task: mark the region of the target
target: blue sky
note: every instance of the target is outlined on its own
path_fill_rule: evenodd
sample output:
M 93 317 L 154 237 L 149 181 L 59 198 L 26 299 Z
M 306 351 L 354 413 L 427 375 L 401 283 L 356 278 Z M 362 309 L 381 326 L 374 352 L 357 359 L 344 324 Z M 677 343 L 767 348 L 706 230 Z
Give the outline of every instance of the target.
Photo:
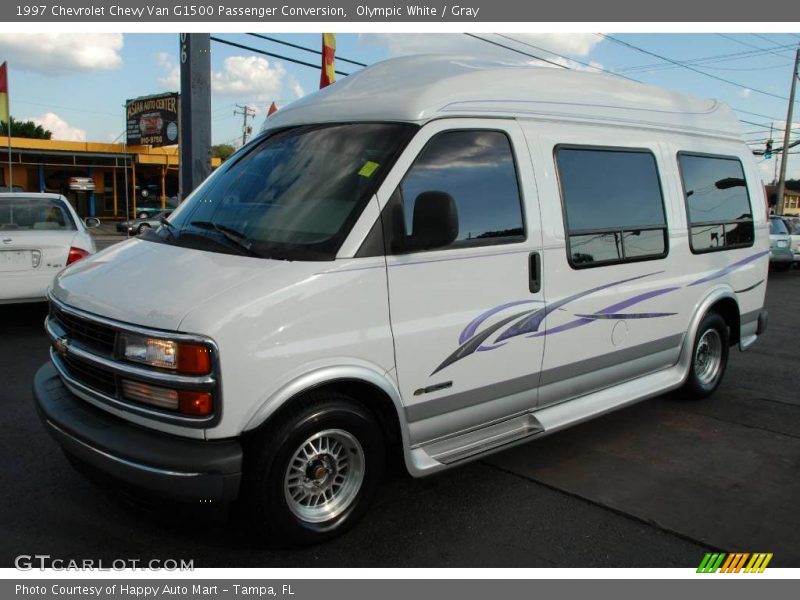
M 177 88 L 178 34 L 0 34 L 0 59 L 9 61 L 11 112 L 17 118 L 36 118 L 62 138 L 112 141 L 122 132 L 124 99 Z M 800 44 L 800 34 L 611 34 L 617 39 L 680 62 L 709 57 L 720 57 L 695 64 L 698 70 L 742 84 L 741 88 L 669 63 L 591 33 L 556 33 L 522 34 L 479 34 L 486 39 L 578 68 L 590 68 L 567 60 L 571 59 L 609 70 L 643 81 L 690 94 L 721 99 L 739 111 L 740 118 L 756 124 L 742 123 L 748 140 L 763 140 L 771 120 L 781 128 L 786 117 L 787 101 L 770 95 L 788 97 L 793 49 L 787 46 Z M 259 128 L 272 99 L 281 106 L 318 88 L 320 71 L 212 42 L 212 134 L 214 143 L 237 141 L 241 136 L 241 117 L 233 117 L 234 104 L 247 104 L 256 108 L 255 130 Z M 369 64 L 388 57 L 419 52 L 454 52 L 526 60 L 525 56 L 461 34 L 402 34 L 337 34 L 337 55 Z M 229 40 L 314 63 L 319 57 L 242 34 L 217 34 Z M 320 34 L 263 33 L 296 44 L 319 49 Z M 790 155 L 789 176 L 800 177 L 800 155 Z M 774 160 L 761 163 L 765 178 L 771 179 Z M 338 61 L 337 69 L 350 72 L 358 67 Z M 800 107 L 796 104 L 794 122 L 800 130 Z

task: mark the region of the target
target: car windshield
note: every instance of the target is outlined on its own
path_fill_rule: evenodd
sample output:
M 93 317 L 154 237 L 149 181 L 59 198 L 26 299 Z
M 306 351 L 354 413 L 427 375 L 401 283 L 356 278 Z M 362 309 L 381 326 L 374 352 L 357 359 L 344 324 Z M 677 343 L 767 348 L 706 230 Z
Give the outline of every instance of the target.
M 169 234 L 160 229 L 158 237 L 166 243 L 197 246 L 197 238 L 212 239 L 214 244 L 201 248 L 213 251 L 246 253 L 257 256 L 293 260 L 332 260 L 361 211 L 417 128 L 407 124 L 373 123 L 349 123 L 297 127 L 273 133 L 230 159 L 170 220 Z
M 53 198 L 17 197 L 13 198 L 0 198 L 0 230 L 75 230 L 76 226 L 69 212 L 61 201 Z
M 786 235 L 789 233 L 785 224 L 783 220 L 778 218 L 771 218 L 770 221 L 770 233 L 774 235 Z

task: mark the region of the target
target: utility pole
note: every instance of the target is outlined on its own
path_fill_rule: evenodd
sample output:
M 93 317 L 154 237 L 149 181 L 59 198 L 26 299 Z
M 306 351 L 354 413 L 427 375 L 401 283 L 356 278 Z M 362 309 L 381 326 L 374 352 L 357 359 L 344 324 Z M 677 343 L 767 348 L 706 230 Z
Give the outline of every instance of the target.
M 256 110 L 246 105 L 240 105 L 236 104 L 233 112 L 234 116 L 241 115 L 243 116 L 242 141 L 243 147 L 247 141 L 247 136 L 252 132 L 252 127 L 248 127 L 248 119 L 256 117 Z
M 783 215 L 784 211 L 784 202 L 785 184 L 787 165 L 789 152 L 790 136 L 792 128 L 793 111 L 795 98 L 796 86 L 798 75 L 798 66 L 800 63 L 800 48 L 797 48 L 794 66 L 792 72 L 792 82 L 784 134 L 784 139 L 782 153 L 781 169 L 778 184 L 777 193 L 776 214 Z
M 179 37 L 181 93 L 180 98 L 179 127 L 180 169 L 180 198 L 182 202 L 210 173 L 211 120 L 210 115 L 210 33 L 181 33 Z
M 773 140 L 773 134 L 774 122 L 771 122 L 770 127 L 770 134 L 768 143 L 770 152 L 770 157 L 771 159 Z M 772 185 L 776 185 L 778 178 L 778 161 L 776 156 L 774 167 L 774 172 L 773 176 Z

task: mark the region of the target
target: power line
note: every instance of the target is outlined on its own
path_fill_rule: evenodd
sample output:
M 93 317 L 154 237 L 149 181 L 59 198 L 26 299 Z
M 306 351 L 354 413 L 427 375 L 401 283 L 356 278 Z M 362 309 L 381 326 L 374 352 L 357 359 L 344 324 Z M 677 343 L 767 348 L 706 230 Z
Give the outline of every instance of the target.
M 322 56 L 323 52 L 297 44 L 296 44 L 261 34 L 253 33 L 249 33 L 245 34 L 248 35 L 265 40 L 286 46 L 312 53 L 317 55 Z M 364 67 L 368 66 L 367 64 L 346 58 L 336 54 L 335 60 L 345 62 L 358 66 Z
M 503 34 L 494 34 L 498 36 L 506 39 L 553 55 L 572 62 L 597 70 L 635 82 L 640 82 L 637 80 L 626 76 L 606 69 L 602 67 L 581 61 L 532 44 Z
M 287 61 L 293 63 L 305 66 L 319 70 L 321 66 L 281 55 L 258 49 L 253 47 L 222 39 L 215 36 L 210 36 L 210 40 L 223 44 L 242 49 L 255 53 Z M 336 73 L 348 77 L 349 73 L 337 70 Z
M 738 112 L 756 116 L 772 120 L 782 120 L 778 117 L 770 116 L 761 114 L 734 107 L 730 107 L 734 110 Z
M 788 100 L 788 98 L 749 86 L 705 72 L 694 67 L 664 56 L 644 49 L 606 34 L 599 33 L 598 36 L 637 51 L 660 59 L 697 73 L 716 80 L 744 89 L 748 89 L 753 92 L 783 100 Z
M 558 67 L 570 70 L 567 66 L 521 50 L 485 38 L 469 33 L 463 33 L 467 36 L 511 51 L 523 55 L 527 56 Z
M 721 33 L 715 34 L 724 38 L 747 47 L 768 51 L 768 53 L 772 54 L 781 58 L 786 58 L 790 55 L 785 55 L 774 50 L 769 48 L 763 48 L 754 44 L 749 43 L 729 35 Z M 778 45 L 772 42 L 774 45 Z
M 501 34 L 495 34 L 504 38 L 571 61 L 594 68 L 609 74 L 614 75 L 636 82 L 641 83 L 640 81 L 622 74 L 599 67 L 580 61 L 571 58 L 517 39 L 512 37 Z M 540 60 L 547 62 L 556 66 L 570 70 L 568 66 L 547 60 L 539 56 L 528 53 L 469 33 L 464 34 L 491 44 Z M 778 118 L 731 107 L 734 111 L 751 114 L 772 120 L 780 120 Z M 768 129 L 769 125 L 741 119 L 739 119 L 740 122 L 761 127 Z
M 699 57 L 682 61 L 682 65 L 699 65 L 706 66 L 710 63 L 724 62 L 728 61 L 741 60 L 772 53 L 774 50 L 782 48 L 791 49 L 795 48 L 797 44 L 787 44 L 776 48 L 754 50 Z M 635 66 L 624 69 L 627 72 L 638 71 L 642 72 L 646 71 L 663 70 L 676 68 L 675 64 L 667 64 L 661 62 Z

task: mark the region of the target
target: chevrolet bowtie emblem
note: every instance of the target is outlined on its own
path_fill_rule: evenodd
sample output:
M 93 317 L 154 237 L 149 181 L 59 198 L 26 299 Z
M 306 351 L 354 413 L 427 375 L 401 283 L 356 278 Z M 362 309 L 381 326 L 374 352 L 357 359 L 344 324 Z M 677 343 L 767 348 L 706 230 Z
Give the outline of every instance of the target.
M 57 354 L 62 357 L 66 357 L 68 353 L 68 342 L 66 338 L 59 338 L 53 341 L 53 347 Z

